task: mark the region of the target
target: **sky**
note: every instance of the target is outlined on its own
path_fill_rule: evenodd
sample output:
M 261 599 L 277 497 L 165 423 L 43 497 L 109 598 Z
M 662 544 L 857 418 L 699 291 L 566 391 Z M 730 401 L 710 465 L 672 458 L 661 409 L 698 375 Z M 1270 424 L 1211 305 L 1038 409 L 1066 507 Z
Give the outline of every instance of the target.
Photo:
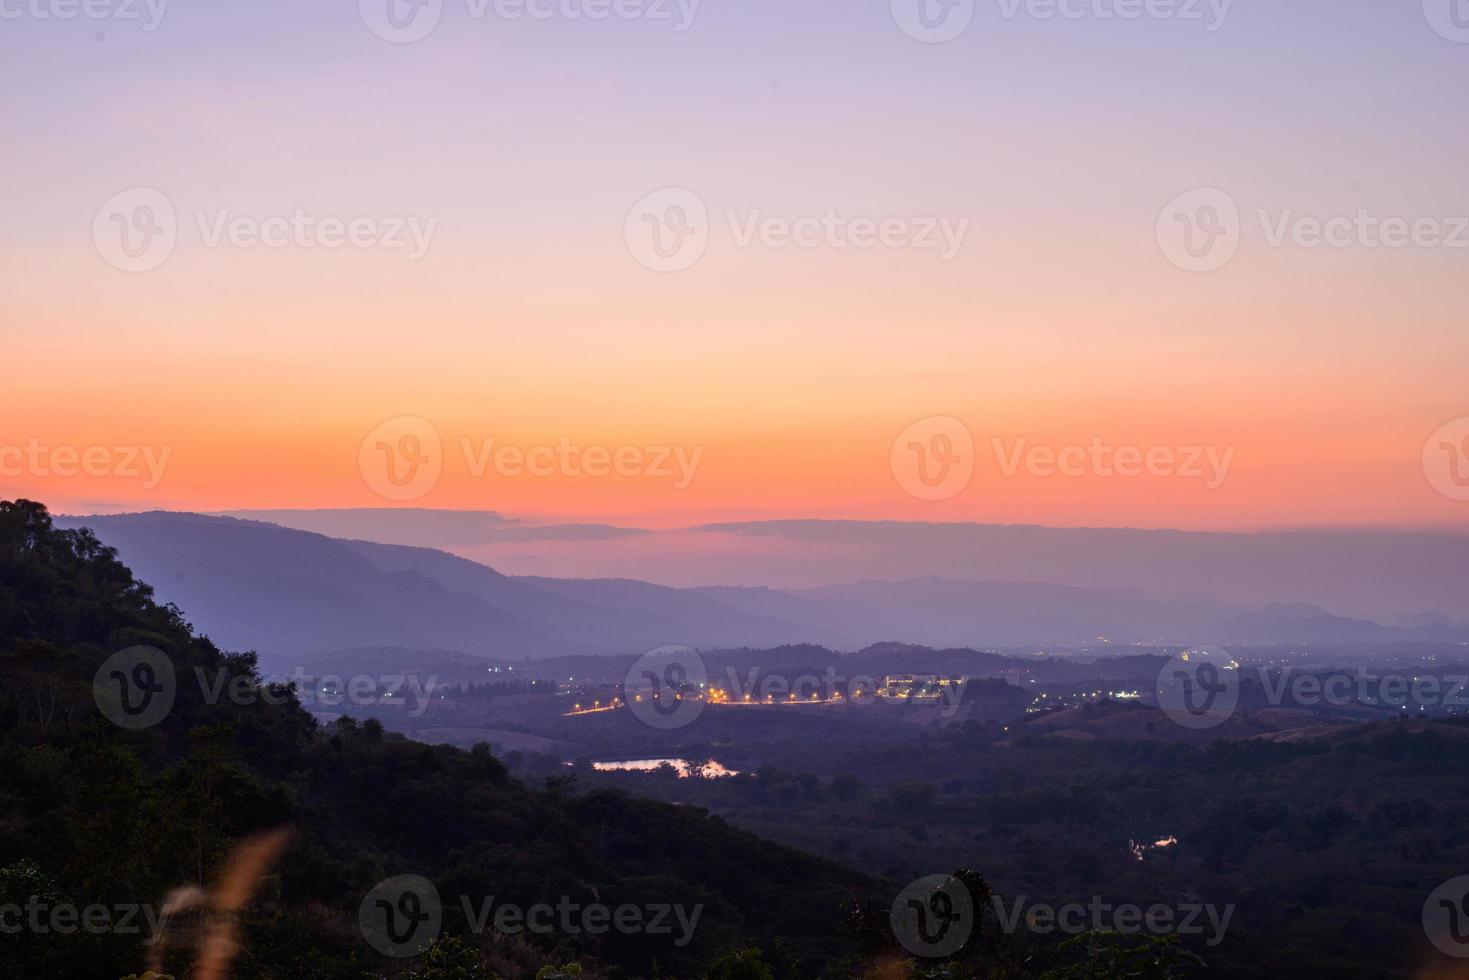
M 1246 2 L 962 0 L 952 9 L 921 0 L 617 0 L 367 0 L 319 4 L 0 0 L 3 353 L 0 392 L 0 497 L 39 498 L 62 512 L 411 506 L 668 527 L 749 518 L 812 517 L 1223 529 L 1310 525 L 1466 527 L 1469 522 L 1469 301 L 1469 136 L 1455 107 L 1469 73 L 1469 21 L 1446 0 Z

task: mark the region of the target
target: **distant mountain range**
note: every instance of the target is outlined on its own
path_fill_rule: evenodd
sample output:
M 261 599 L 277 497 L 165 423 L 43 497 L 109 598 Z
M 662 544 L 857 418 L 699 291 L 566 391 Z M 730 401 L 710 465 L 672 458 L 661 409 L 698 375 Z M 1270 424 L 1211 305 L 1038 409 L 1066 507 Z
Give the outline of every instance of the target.
M 961 582 L 1039 583 L 1105 590 L 1132 589 L 1157 599 L 1202 601 L 1247 610 L 1278 602 L 1307 602 L 1335 614 L 1397 626 L 1426 625 L 1413 617 L 1438 615 L 1453 621 L 1469 621 L 1469 531 L 1354 528 L 1312 528 L 1235 532 L 1126 528 L 1071 528 L 955 522 L 812 520 L 735 521 L 680 528 L 616 527 L 477 511 L 402 509 L 241 512 L 225 515 L 261 520 L 338 537 L 445 549 L 511 574 L 563 578 L 632 578 L 680 587 L 715 585 L 810 589 L 860 579 L 891 581 L 935 577 Z
M 157 513 L 56 519 L 60 527 L 90 526 L 167 602 L 176 603 L 196 626 L 226 648 L 258 650 L 266 664 L 355 647 L 401 647 L 520 659 L 580 654 L 635 653 L 671 643 L 706 648 L 769 647 L 803 642 L 852 651 L 884 640 L 944 647 L 1173 643 L 1256 644 L 1469 642 L 1469 626 L 1435 611 L 1419 614 L 1406 626 L 1342 617 L 1310 604 L 1247 606 L 1200 599 L 1159 599 L 1135 588 L 1089 588 L 1028 582 L 959 581 L 937 577 L 861 582 L 802 589 L 727 587 L 673 588 L 634 580 L 513 577 L 450 553 L 429 548 L 341 539 L 262 522 L 191 514 Z

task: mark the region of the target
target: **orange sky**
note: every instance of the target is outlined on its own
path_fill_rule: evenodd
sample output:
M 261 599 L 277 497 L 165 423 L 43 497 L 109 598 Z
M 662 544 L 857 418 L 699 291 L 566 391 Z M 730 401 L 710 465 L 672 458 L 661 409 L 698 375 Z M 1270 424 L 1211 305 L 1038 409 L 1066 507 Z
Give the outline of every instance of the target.
M 991 23 L 945 46 L 905 39 L 881 3 L 844 12 L 707 6 L 696 28 L 674 36 L 653 24 L 463 24 L 450 20 L 420 44 L 390 45 L 348 15 L 262 0 L 243 31 L 217 11 L 178 8 L 155 33 L 23 21 L 0 44 L 35 87 L 16 113 L 0 175 L 16 188 L 0 237 L 6 279 L 0 395 L 0 495 L 39 497 L 63 511 L 383 506 L 358 466 L 362 440 L 385 419 L 427 418 L 443 438 L 441 477 L 405 505 L 669 525 L 751 516 L 847 517 L 1221 528 L 1308 524 L 1466 525 L 1469 504 L 1434 490 L 1421 461 L 1430 433 L 1469 412 L 1464 250 L 1271 247 L 1257 215 L 1469 216 L 1463 128 L 1443 126 L 1442 95 L 1462 80 L 1464 51 L 1430 31 L 1418 12 L 1307 0 L 1288 9 L 1240 10 L 1216 33 L 1170 24 Z M 691 484 L 651 477 L 472 475 L 459 440 L 518 445 L 678 446 L 702 453 Z M 1041 444 L 1233 449 L 1222 485 L 1169 476 L 1003 475 L 993 439 Z M 791 220 L 834 210 L 846 217 L 967 220 L 962 249 L 949 260 L 919 248 L 741 246 L 735 230 L 752 215 Z M 335 219 L 409 217 L 435 225 L 428 251 L 210 244 L 207 227 L 221 214 L 258 220 L 299 211 Z M 1184 272 L 1159 245 L 1169 198 L 1198 187 L 1223 187 L 1241 212 L 1239 253 L 1214 272 Z M 894 440 L 914 421 L 934 416 L 960 418 L 975 442 L 972 479 L 945 500 L 908 494 L 889 464 Z M 630 237 L 636 202 L 661 188 L 692 188 L 707 211 L 707 250 L 683 272 L 650 271 Z M 104 240 L 115 195 L 156 188 L 176 211 L 176 247 L 158 268 L 126 273 Z M 32 445 L 167 450 L 159 484 L 123 474 L 58 476 L 6 465 L 6 451 Z

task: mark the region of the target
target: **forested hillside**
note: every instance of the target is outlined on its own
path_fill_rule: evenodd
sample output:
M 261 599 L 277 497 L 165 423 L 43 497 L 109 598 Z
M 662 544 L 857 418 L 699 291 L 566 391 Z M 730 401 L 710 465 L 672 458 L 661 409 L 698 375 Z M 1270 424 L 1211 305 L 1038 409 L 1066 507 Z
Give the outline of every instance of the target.
M 469 957 L 507 977 L 532 975 L 550 964 L 580 963 L 589 975 L 698 976 L 721 953 L 754 945 L 791 970 L 814 973 L 849 949 L 841 927 L 844 906 L 870 893 L 870 882 L 854 871 L 768 843 L 697 810 L 638 800 L 611 791 L 577 795 L 567 779 L 534 789 L 515 781 L 485 746 L 469 752 L 408 742 L 371 722 L 320 728 L 287 691 L 258 688 L 253 654 L 225 652 L 192 631 L 180 610 L 165 607 L 90 532 L 56 530 L 42 505 L 19 500 L 0 508 L 0 904 L 156 909 L 180 886 L 216 883 L 239 841 L 274 828 L 294 828 L 294 838 L 244 907 L 236 978 L 358 978 L 404 968 L 370 948 L 357 925 L 359 905 L 378 882 L 401 874 L 421 875 L 435 884 L 443 900 L 443 933 L 465 935 Z M 679 935 L 576 934 L 551 938 L 473 934 L 460 896 L 520 904 L 703 905 L 690 942 Z M 137 933 L 47 928 L 43 925 L 0 937 L 0 964 L 6 977 L 117 978 L 143 969 L 148 951 Z M 103 717 L 108 657 L 138 645 L 164 651 L 174 674 L 172 709 L 147 727 L 123 727 Z M 223 914 L 216 892 L 215 912 L 170 924 L 164 967 L 184 977 L 195 932 Z

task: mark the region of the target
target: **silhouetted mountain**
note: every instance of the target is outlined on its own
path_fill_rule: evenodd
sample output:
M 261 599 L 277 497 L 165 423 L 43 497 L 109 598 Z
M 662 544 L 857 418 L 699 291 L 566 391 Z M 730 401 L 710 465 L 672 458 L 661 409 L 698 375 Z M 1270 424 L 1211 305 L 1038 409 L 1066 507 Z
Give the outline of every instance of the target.
M 840 643 L 844 635 L 809 624 L 782 622 L 763 615 L 748 614 L 692 590 L 675 590 L 643 583 L 517 579 L 443 551 L 338 539 L 263 523 L 197 515 L 155 512 L 146 514 L 56 519 L 60 527 L 91 527 L 107 537 L 141 574 L 158 583 L 160 597 L 188 610 L 195 625 L 223 645 L 258 650 L 272 670 L 319 651 L 368 646 L 437 647 L 485 656 L 531 658 L 578 653 L 642 652 L 663 645 L 717 646 L 770 645 L 794 639 Z
M 258 650 L 269 668 L 298 663 L 321 651 L 374 646 L 445 650 L 514 659 L 613 653 L 634 654 L 672 643 L 700 648 L 769 648 L 806 642 L 849 651 L 887 640 L 943 647 L 1127 644 L 1258 644 L 1452 642 L 1469 639 L 1469 627 L 1444 620 L 1406 627 L 1336 616 L 1314 605 L 1297 603 L 1235 608 L 1199 599 L 1161 599 L 1132 588 L 1091 588 L 1028 582 L 959 581 L 931 576 L 898 581 L 868 580 L 801 590 L 719 587 L 678 589 L 627 579 L 565 579 L 508 576 L 477 562 L 433 549 L 329 538 L 319 534 L 237 519 L 157 512 L 148 514 L 58 519 L 58 526 L 97 528 L 159 590 L 160 597 L 187 610 L 198 628 L 226 646 Z
M 216 882 L 241 839 L 279 827 L 295 828 L 295 842 L 282 860 L 239 875 L 229 915 L 245 950 L 235 975 L 242 978 L 316 977 L 320 980 L 354 980 L 390 967 L 369 949 L 357 917 L 375 884 L 403 874 L 422 875 L 443 892 L 443 932 L 495 957 L 504 977 L 567 975 L 552 966 L 574 960 L 639 976 L 704 976 L 707 962 L 735 942 L 782 948 L 803 977 L 849 951 L 841 932 L 843 905 L 875 894 L 863 873 L 762 840 L 697 810 L 637 799 L 609 790 L 575 796 L 565 775 L 537 789 L 518 782 L 482 742 L 469 752 L 408 741 L 371 720 L 320 728 L 287 690 L 263 688 L 252 656 L 228 653 L 190 631 L 179 611 L 163 606 L 91 532 L 56 529 L 40 504 L 0 502 L 0 756 L 6 763 L 0 814 L 4 901 L 155 907 L 179 885 Z M 476 903 L 698 906 L 700 925 L 683 937 L 601 930 L 496 945 L 474 934 L 459 897 Z M 4 976 L 109 980 L 139 971 L 149 951 L 134 934 L 90 929 L 13 931 L 0 946 Z M 93 686 L 114 654 L 147 645 L 147 704 L 162 707 L 147 723 L 123 724 L 129 673 L 119 670 L 123 700 L 110 702 Z M 259 557 L 234 536 L 261 531 L 173 517 L 118 522 L 131 527 L 190 525 L 239 557 Z M 355 563 L 317 542 L 277 543 L 314 568 L 353 571 Z M 181 941 L 191 946 L 192 931 L 170 922 L 164 972 L 192 976 Z M 259 876 L 270 880 L 250 901 Z

